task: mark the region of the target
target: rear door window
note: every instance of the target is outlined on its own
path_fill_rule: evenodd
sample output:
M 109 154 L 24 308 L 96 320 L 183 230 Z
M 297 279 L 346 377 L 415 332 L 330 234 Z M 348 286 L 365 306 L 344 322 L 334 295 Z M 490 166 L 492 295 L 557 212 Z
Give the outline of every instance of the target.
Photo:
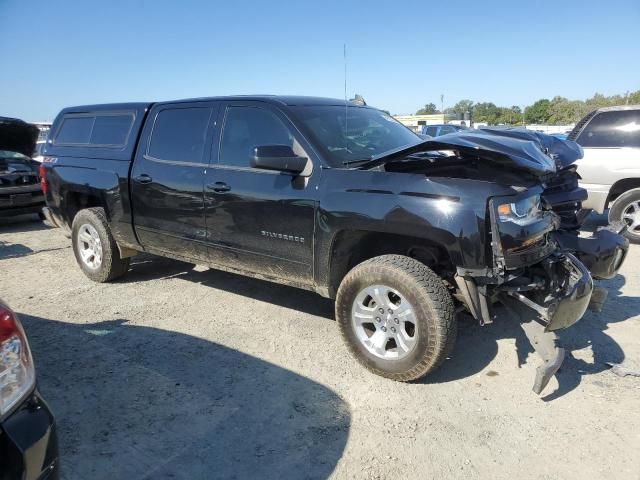
M 614 111 L 598 113 L 587 125 L 575 141 L 584 147 L 640 147 L 640 110 L 628 110 L 624 111 Z
M 426 134 L 432 137 L 435 137 L 437 134 L 437 127 L 427 127 L 426 132 Z
M 163 109 L 157 114 L 146 154 L 153 159 L 166 161 L 190 163 L 201 163 L 205 145 L 208 125 L 211 114 L 211 107 L 190 107 L 188 108 L 171 108 Z

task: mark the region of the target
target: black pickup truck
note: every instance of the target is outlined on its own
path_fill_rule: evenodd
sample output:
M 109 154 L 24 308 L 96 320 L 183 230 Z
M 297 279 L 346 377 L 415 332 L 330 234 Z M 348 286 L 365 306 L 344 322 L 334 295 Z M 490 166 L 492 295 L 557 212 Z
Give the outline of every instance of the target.
M 371 372 L 397 380 L 410 382 L 434 370 L 450 353 L 456 337 L 456 311 L 465 309 L 483 325 L 493 322 L 498 305 L 509 307 L 543 358 L 533 389 L 539 393 L 559 367 L 564 355 L 553 332 L 579 321 L 590 303 L 594 278 L 614 277 L 626 255 L 629 243 L 613 229 L 600 230 L 587 239 L 577 233 L 586 213 L 580 206 L 587 193 L 578 186 L 574 161 L 583 155 L 577 144 L 526 130 L 466 131 L 425 141 L 378 109 L 339 100 L 306 97 L 254 96 L 209 98 L 156 103 L 130 103 L 65 108 L 55 119 L 45 150 L 43 188 L 46 193 L 48 219 L 70 233 L 77 262 L 90 279 L 105 283 L 126 273 L 132 255 L 148 252 L 312 290 L 336 300 L 336 321 L 351 353 Z

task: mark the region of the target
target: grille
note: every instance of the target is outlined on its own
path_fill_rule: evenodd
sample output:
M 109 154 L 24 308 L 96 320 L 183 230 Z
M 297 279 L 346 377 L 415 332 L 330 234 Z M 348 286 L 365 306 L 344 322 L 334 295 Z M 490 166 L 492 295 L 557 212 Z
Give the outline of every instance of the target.
M 3 175 L 0 179 L 0 187 L 13 187 L 36 184 L 39 180 L 37 174 L 33 173 L 23 173 L 17 174 Z

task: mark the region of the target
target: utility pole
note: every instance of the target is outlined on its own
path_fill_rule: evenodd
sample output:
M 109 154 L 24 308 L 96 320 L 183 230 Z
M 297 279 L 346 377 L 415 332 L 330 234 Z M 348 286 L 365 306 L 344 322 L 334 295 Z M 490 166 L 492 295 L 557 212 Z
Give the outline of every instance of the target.
M 443 116 L 443 121 L 444 119 L 444 94 L 442 94 L 440 95 L 441 103 L 441 113 Z

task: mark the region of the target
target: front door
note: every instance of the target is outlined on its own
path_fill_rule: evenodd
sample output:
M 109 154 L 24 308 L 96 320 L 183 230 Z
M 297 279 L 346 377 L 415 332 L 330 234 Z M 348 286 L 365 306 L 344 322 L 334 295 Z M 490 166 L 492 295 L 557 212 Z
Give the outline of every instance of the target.
M 206 174 L 205 193 L 208 241 L 211 245 L 211 261 L 271 278 L 290 281 L 299 284 L 311 284 L 313 280 L 313 245 L 314 219 L 317 203 L 316 188 L 320 174 L 317 160 L 310 176 L 305 177 L 251 167 L 250 161 L 256 146 L 279 145 L 290 145 L 298 155 L 310 158 L 311 148 L 282 112 L 268 104 L 260 102 L 230 102 L 224 105 L 220 116 L 223 123 L 219 143 L 219 150 Z
M 134 226 L 140 243 L 146 248 L 179 255 L 207 262 L 206 231 L 204 204 L 204 177 L 213 134 L 215 117 L 217 113 L 217 104 L 209 102 L 194 102 L 183 104 L 163 104 L 156 107 L 150 112 L 132 170 L 130 183 L 131 187 Z

